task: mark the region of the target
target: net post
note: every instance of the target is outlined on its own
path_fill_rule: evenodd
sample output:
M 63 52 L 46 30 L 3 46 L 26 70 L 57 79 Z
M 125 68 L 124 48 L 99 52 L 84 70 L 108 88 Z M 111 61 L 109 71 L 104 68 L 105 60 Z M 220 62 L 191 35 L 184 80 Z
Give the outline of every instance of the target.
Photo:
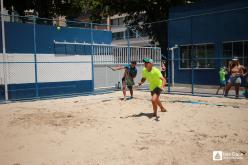
M 7 102 L 9 100 L 8 89 L 7 72 L 7 56 L 6 52 L 5 37 L 5 26 L 4 22 L 3 7 L 3 0 L 1 0 L 1 26 L 2 32 L 1 30 L 2 36 L 2 47 L 3 53 L 2 51 L 3 55 L 3 67 L 4 73 L 3 71 L 4 77 L 4 83 L 5 101 Z
M 38 76 L 37 61 L 37 56 L 36 52 L 37 54 L 36 39 L 36 16 L 33 16 L 33 36 L 34 52 L 34 59 L 35 75 L 35 97 L 38 98 L 39 96 L 39 91 L 38 80 Z
M 93 23 L 92 22 L 90 23 L 91 29 L 91 62 L 92 76 L 92 89 L 93 91 L 91 92 L 94 92 L 94 87 L 95 89 L 94 84 L 94 63 L 93 54 L 94 56 L 93 47 L 93 41 L 94 43 L 93 34 Z

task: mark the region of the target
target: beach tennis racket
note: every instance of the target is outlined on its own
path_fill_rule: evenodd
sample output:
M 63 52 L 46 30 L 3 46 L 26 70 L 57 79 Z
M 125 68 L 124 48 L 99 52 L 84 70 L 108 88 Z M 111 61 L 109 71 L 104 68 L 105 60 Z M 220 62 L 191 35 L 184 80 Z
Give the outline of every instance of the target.
M 106 66 L 109 68 L 113 71 L 117 71 L 115 69 L 110 66 Z
M 133 89 L 138 89 L 143 85 L 136 84 L 133 86 Z
M 140 86 L 139 85 L 135 85 L 134 84 L 133 89 L 138 89 Z

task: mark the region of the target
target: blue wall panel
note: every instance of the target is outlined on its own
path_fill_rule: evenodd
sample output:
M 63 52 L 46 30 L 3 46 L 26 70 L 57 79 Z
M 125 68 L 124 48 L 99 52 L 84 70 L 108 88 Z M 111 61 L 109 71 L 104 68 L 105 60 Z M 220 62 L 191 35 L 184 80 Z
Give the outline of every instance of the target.
M 63 95 L 80 94 L 86 92 L 93 92 L 92 84 L 92 80 L 84 80 L 82 81 L 75 81 L 59 82 L 39 83 L 38 82 L 39 90 L 39 97 L 50 97 L 54 96 Z M 9 99 L 11 100 L 22 99 L 26 99 L 35 98 L 36 94 L 35 85 L 34 83 L 29 83 L 25 84 L 10 84 L 8 85 L 9 91 Z M 0 99 L 4 99 L 4 88 L 0 88 Z
M 169 47 L 175 46 L 172 44 L 178 44 L 180 45 L 185 44 L 189 44 L 191 41 L 191 30 L 190 19 L 182 19 L 184 20 L 169 21 L 168 26 L 169 26 L 168 31 L 168 37 Z M 180 28 L 179 26 L 180 24 Z
M 9 53 L 30 53 L 34 52 L 34 48 L 33 31 L 33 26 L 30 24 L 25 24 L 13 23 L 5 22 L 5 29 L 6 47 L 6 52 Z M 2 39 L 0 42 L 1 46 L 2 44 Z
M 40 83 L 39 86 L 39 93 L 40 97 L 46 96 L 59 95 L 71 94 L 75 93 L 76 94 L 86 92 L 93 92 L 92 81 L 93 80 L 84 80 L 82 81 L 74 81 L 62 82 L 44 83 Z
M 54 46 L 54 40 L 58 41 L 77 42 L 84 42 L 91 43 L 91 40 L 93 38 L 94 43 L 112 44 L 112 33 L 109 31 L 94 30 L 92 31 L 90 29 L 70 28 L 63 27 L 59 31 L 55 26 L 41 25 L 36 24 L 36 41 L 37 53 L 44 54 L 67 54 L 71 55 L 78 54 L 90 54 L 91 48 L 90 46 L 68 46 L 60 45 Z M 32 24 L 13 23 L 9 22 L 5 22 L 6 46 L 6 53 L 15 53 L 19 54 L 24 53 L 34 53 L 34 25 Z M 58 82 L 38 83 L 39 89 L 39 97 L 45 97 L 57 95 L 64 95 L 77 94 L 85 92 L 93 92 L 93 80 L 85 80 L 83 81 L 76 81 Z M 28 83 L 26 84 L 8 84 L 9 94 L 9 99 L 11 100 L 29 98 L 33 98 L 36 96 L 35 83 Z M 4 86 L 0 84 L 0 100 L 4 100 Z M 2 51 L 2 43 L 0 39 L 0 51 Z M 93 36 L 91 39 L 91 31 L 93 32 Z
M 170 19 L 168 23 L 168 47 L 172 47 L 176 44 L 181 45 L 201 44 L 208 43 L 213 43 L 215 46 L 215 57 L 217 58 L 222 57 L 222 43 L 227 41 L 231 41 L 248 40 L 248 0 L 239 0 L 235 1 L 227 0 L 221 0 L 219 1 L 208 1 L 200 3 L 197 3 L 191 6 L 184 7 L 180 7 L 172 8 L 169 15 Z M 218 84 L 218 70 L 221 64 L 220 60 L 216 60 L 215 63 L 216 68 L 208 70 L 204 69 L 195 70 L 194 82 L 197 84 Z M 179 69 L 179 63 L 175 67 L 175 82 L 182 83 L 191 83 L 191 70 L 187 70 Z M 180 58 L 180 51 L 175 51 L 175 58 L 178 59 Z M 225 12 L 217 13 L 215 12 L 224 11 Z M 209 14 L 203 14 L 205 13 L 211 13 Z M 227 10 L 232 10 L 228 12 Z
M 37 53 L 41 53 L 49 54 L 54 53 L 54 40 L 58 41 L 77 42 L 84 42 L 91 43 L 91 30 L 87 29 L 73 28 L 61 27 L 61 30 L 57 30 L 55 26 L 44 25 L 40 25 L 36 24 L 36 39 Z M 17 23 L 5 22 L 6 46 L 6 53 L 34 53 L 33 27 L 34 28 L 33 24 L 27 24 Z M 99 43 L 112 44 L 112 33 L 108 31 L 93 30 L 93 39 L 94 43 Z M 0 41 L 1 49 L 2 52 L 2 41 Z M 72 49 L 68 49 L 69 52 Z

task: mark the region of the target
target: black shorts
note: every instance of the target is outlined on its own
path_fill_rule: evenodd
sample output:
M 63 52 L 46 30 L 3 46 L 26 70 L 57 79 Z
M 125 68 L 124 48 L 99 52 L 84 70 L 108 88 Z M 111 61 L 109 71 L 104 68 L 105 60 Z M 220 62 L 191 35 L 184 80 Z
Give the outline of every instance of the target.
M 128 86 L 126 87 L 130 90 L 132 90 L 132 86 Z
M 162 91 L 162 89 L 158 87 L 157 87 L 152 91 L 151 92 L 152 97 L 155 93 L 158 97 L 161 93 Z

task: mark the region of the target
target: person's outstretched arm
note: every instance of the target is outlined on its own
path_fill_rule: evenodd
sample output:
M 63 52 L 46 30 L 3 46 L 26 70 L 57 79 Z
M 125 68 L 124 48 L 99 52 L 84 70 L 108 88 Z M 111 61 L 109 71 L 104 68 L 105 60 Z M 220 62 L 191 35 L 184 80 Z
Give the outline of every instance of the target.
M 113 67 L 107 66 L 114 71 L 125 69 L 125 67 L 123 66 L 119 66 Z
M 140 87 L 146 80 L 146 78 L 142 78 L 140 82 L 138 84 Z

